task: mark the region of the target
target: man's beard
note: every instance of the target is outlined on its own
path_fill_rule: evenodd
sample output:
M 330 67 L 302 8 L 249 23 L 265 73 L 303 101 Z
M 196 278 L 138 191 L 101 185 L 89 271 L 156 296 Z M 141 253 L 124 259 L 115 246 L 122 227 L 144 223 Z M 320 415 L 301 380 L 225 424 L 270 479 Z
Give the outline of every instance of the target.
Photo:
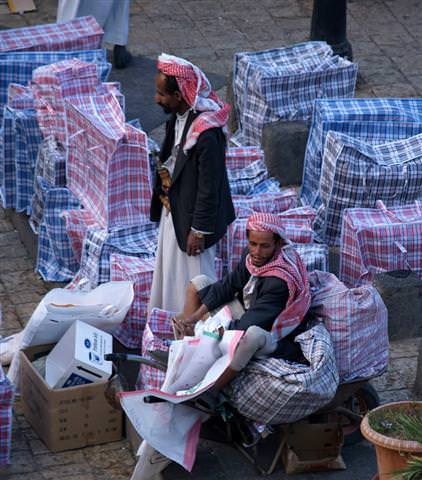
M 162 108 L 165 114 L 171 114 L 172 112 L 172 111 L 169 107 L 164 105 L 160 103 L 158 105 Z

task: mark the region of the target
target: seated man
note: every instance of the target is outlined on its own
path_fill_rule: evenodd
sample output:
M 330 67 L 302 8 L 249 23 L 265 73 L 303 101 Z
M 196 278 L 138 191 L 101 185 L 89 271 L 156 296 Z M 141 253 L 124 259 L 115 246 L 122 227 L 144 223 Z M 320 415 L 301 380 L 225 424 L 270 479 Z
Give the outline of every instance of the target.
M 230 325 L 229 329 L 246 330 L 237 350 L 230 366 L 216 386 L 221 388 L 243 369 L 252 357 L 274 356 L 294 361 L 303 361 L 299 345 L 294 342 L 294 337 L 304 330 L 303 320 L 310 306 L 310 291 L 306 269 L 299 255 L 290 244 L 279 219 L 275 214 L 255 213 L 248 219 L 247 228 L 248 246 L 236 268 L 221 280 L 213 283 L 203 275 L 193 278 L 187 290 L 184 310 L 181 316 L 174 319 L 175 330 L 178 335 L 191 335 L 196 322 L 204 320 L 208 313 L 228 304 L 232 312 L 233 320 Z

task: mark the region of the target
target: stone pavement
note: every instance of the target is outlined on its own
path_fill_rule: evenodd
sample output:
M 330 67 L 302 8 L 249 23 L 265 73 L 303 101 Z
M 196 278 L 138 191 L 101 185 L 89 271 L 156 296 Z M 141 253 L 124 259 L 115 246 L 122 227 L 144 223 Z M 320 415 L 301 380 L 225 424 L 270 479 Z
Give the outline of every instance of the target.
M 207 71 L 227 75 L 231 68 L 233 52 L 262 49 L 286 45 L 306 40 L 309 32 L 312 0 L 159 0 L 132 0 L 129 48 L 133 54 L 154 57 L 163 51 L 186 57 Z M 354 56 L 360 67 L 357 96 L 420 96 L 422 91 L 422 27 L 422 10 L 417 0 L 349 0 L 348 21 L 348 36 L 353 46 Z M 50 453 L 24 419 L 18 399 L 16 404 L 13 437 L 12 465 L 0 473 L 0 478 L 10 480 L 128 480 L 134 464 L 134 458 L 127 440 L 119 442 L 56 454 Z M 0 300 L 3 312 L 3 322 L 0 328 L 0 335 L 7 335 L 20 330 L 26 323 L 36 305 L 51 286 L 46 284 L 33 271 L 33 262 L 19 240 L 19 236 L 0 208 Z M 192 476 L 173 464 L 165 473 L 165 479 L 254 479 L 259 478 L 252 467 L 234 449 L 211 442 L 202 442 Z M 385 375 L 373 381 L 383 401 L 410 398 L 416 370 L 416 355 L 419 338 L 392 343 L 390 367 Z M 348 469 L 342 472 L 296 475 L 296 479 L 370 479 L 376 468 L 373 449 L 363 442 L 356 446 L 344 448 L 344 456 Z M 0 15 L 0 27 L 11 28 L 55 21 L 56 0 L 34 0 L 39 10 L 22 15 Z M 270 478 L 288 478 L 279 468 Z M 159 128 L 151 134 L 159 140 L 163 130 Z M 137 93 L 124 91 L 128 102 Z

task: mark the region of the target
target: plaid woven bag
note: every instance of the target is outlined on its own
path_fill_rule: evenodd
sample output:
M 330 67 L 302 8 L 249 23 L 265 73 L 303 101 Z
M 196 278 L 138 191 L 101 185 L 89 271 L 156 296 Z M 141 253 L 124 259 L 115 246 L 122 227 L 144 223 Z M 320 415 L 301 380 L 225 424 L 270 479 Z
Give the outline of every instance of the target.
M 124 123 L 124 115 L 114 95 L 109 95 L 91 97 L 92 112 L 83 105 L 79 106 L 75 103 L 66 102 L 69 149 L 67 161 L 67 180 L 69 188 L 81 201 L 86 209 L 92 212 L 98 223 L 104 228 L 109 228 L 144 224 L 149 221 L 149 212 L 151 197 L 151 174 L 148 153 L 147 137 L 144 132 Z
M 252 146 L 243 146 L 241 147 L 228 147 L 226 151 L 226 168 L 229 170 L 235 170 L 242 169 L 246 167 L 251 163 L 259 160 L 264 161 L 264 155 L 263 151 L 260 147 Z
M 329 245 L 339 245 L 342 217 L 345 209 L 356 207 L 371 208 L 375 207 L 376 200 L 383 200 L 388 207 L 403 205 L 414 202 L 422 197 L 422 134 L 405 139 L 378 145 L 373 145 L 336 132 L 329 132 L 326 141 L 321 174 L 320 191 L 322 204 L 318 209 L 314 228 L 320 239 Z
M 387 368 L 389 347 L 388 334 L 388 312 L 378 291 L 371 285 L 349 289 L 333 274 L 326 272 L 314 271 L 309 276 L 312 297 L 310 311 L 322 320 L 330 333 L 333 342 L 340 382 L 347 382 L 358 379 L 367 379 L 379 375 Z
M 12 408 L 14 400 L 14 387 L 3 372 L 1 365 L 0 366 L 0 466 L 7 465 L 10 463 L 10 459 L 12 435 Z
M 382 143 L 410 137 L 422 133 L 422 99 L 380 98 L 345 98 L 343 99 L 319 99 L 315 100 L 313 115 L 305 153 L 303 177 L 301 192 L 302 203 L 311 205 L 315 208 L 320 205 L 319 188 L 323 153 L 328 130 L 346 134 L 354 138 L 373 143 Z
M 113 334 L 119 341 L 128 348 L 141 348 L 142 344 L 142 337 L 144 330 L 147 317 L 147 308 L 149 299 L 153 273 L 155 262 L 155 258 L 139 258 L 131 256 L 116 254 L 112 254 L 110 257 L 111 268 L 110 273 L 110 280 L 115 281 L 129 280 L 133 282 L 134 292 L 134 299 L 131 307 L 124 320 Z
M 331 47 L 324 42 L 308 42 L 284 48 L 253 52 L 235 53 L 233 73 L 233 90 L 237 117 L 240 131 L 234 137 L 240 137 L 241 145 L 260 145 L 263 125 L 279 120 L 309 120 L 311 116 L 314 100 L 318 98 L 347 97 L 354 95 L 357 72 L 357 65 L 333 54 Z
M 32 51 L 80 50 L 89 50 L 100 49 L 104 33 L 100 26 L 93 16 L 86 16 L 77 18 L 68 22 L 39 25 L 13 29 L 9 29 L 0 31 L 0 52 L 21 51 L 19 50 Z
M 387 208 L 382 201 L 378 201 L 375 209 L 363 208 L 346 209 L 343 218 L 340 247 L 340 278 L 348 287 L 356 287 L 371 283 L 377 273 L 395 270 L 413 270 L 422 280 L 422 206 L 419 201 L 409 205 Z

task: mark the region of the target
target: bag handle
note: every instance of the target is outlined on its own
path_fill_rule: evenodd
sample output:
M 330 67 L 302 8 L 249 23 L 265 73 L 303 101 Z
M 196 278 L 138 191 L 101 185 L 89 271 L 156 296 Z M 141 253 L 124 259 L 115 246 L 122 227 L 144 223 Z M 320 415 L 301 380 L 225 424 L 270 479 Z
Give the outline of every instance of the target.
M 406 248 L 402 243 L 398 241 L 394 241 L 395 246 L 396 246 L 402 255 L 403 256 L 404 264 L 407 268 L 408 270 L 413 272 L 414 270 L 409 263 L 407 255 L 408 252 Z
M 407 223 L 407 222 L 420 220 L 422 217 L 422 205 L 421 201 L 417 200 L 414 202 L 416 207 L 418 216 L 404 220 L 399 218 L 399 217 L 388 209 L 382 200 L 377 200 L 376 203 L 376 207 L 384 213 L 394 221 L 398 222 L 399 223 Z

